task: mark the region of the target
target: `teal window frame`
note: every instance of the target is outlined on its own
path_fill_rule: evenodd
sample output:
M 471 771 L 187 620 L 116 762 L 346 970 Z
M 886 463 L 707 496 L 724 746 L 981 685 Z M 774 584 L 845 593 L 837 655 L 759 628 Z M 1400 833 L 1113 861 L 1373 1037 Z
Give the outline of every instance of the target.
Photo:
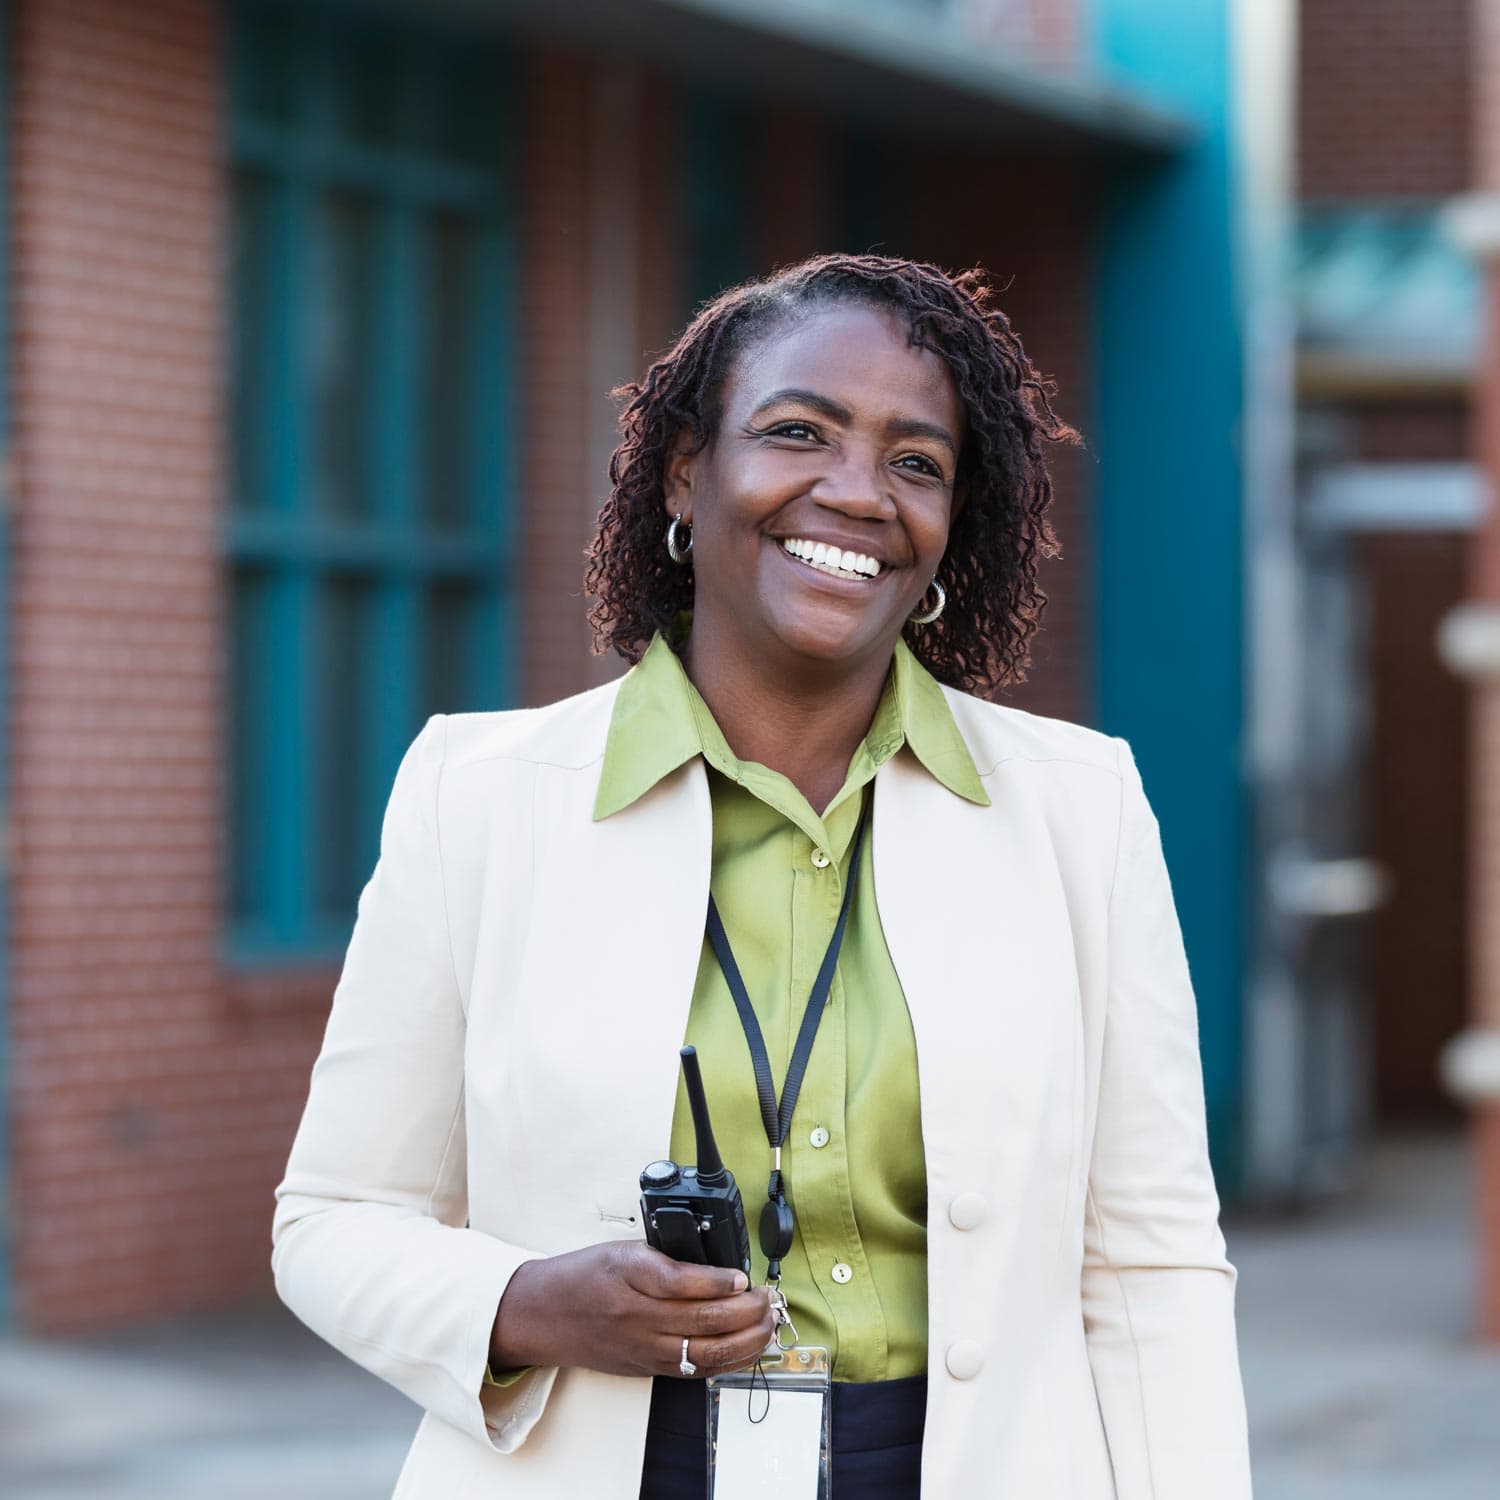
M 429 714 L 498 708 L 511 703 L 517 665 L 512 526 L 516 271 L 512 62 L 489 38 L 335 8 L 244 2 L 232 12 L 229 141 L 233 191 L 230 417 L 232 476 L 225 540 L 230 621 L 229 839 L 226 960 L 237 967 L 337 959 L 346 946 L 359 892 L 378 855 L 381 816 L 400 757 Z

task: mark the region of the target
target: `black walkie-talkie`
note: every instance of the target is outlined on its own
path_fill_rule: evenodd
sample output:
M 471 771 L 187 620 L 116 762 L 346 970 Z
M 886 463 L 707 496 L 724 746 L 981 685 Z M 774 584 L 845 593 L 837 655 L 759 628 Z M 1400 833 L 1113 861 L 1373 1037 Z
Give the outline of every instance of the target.
M 750 1245 L 740 1192 L 732 1176 L 721 1160 L 712 1130 L 695 1048 L 685 1045 L 681 1050 L 683 1076 L 694 1123 L 698 1165 L 681 1166 L 669 1160 L 654 1161 L 640 1173 L 642 1215 L 648 1243 L 676 1260 L 741 1269 L 751 1275 Z

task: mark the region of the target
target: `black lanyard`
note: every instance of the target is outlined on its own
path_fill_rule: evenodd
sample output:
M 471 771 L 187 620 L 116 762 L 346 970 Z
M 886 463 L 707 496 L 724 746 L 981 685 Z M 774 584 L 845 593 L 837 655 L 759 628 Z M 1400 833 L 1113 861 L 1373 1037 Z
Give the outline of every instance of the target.
M 821 966 L 811 991 L 784 1082 L 779 1105 L 763 1034 L 711 893 L 708 902 L 707 933 L 738 1011 L 751 1056 L 762 1119 L 773 1154 L 767 1201 L 760 1218 L 759 1239 L 768 1263 L 768 1281 L 779 1281 L 781 1260 L 790 1248 L 794 1229 L 793 1215 L 784 1191 L 781 1155 L 821 1018 L 826 1007 L 856 885 L 868 809 L 861 812 L 840 913 Z

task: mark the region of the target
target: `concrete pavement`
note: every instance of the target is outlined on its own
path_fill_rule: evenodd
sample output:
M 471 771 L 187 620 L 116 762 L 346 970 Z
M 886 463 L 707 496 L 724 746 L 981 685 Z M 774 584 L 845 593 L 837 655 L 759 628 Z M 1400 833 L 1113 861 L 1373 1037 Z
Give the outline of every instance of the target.
M 1231 1258 L 1241 1269 L 1237 1310 L 1258 1500 L 1495 1500 L 1500 1494 L 1500 1349 L 1478 1347 L 1469 1334 L 1475 1282 L 1467 1152 L 1460 1140 L 1386 1141 L 1366 1160 L 1356 1187 L 1341 1201 L 1300 1217 L 1275 1221 L 1231 1220 L 1226 1226 Z

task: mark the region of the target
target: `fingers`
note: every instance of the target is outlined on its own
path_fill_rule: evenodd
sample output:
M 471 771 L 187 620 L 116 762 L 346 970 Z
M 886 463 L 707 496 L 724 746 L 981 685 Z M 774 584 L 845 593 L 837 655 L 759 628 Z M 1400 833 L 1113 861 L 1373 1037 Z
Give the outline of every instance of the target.
M 743 1271 L 676 1262 L 651 1247 L 635 1242 L 617 1242 L 608 1253 L 619 1294 L 614 1313 L 623 1329 L 635 1330 L 648 1341 L 652 1371 L 681 1376 L 682 1339 L 690 1339 L 690 1358 L 700 1378 L 750 1366 L 772 1340 L 776 1326 L 768 1288 L 749 1288 Z
M 703 1301 L 658 1301 L 653 1308 L 658 1329 L 678 1336 L 711 1337 L 736 1333 L 756 1326 L 767 1317 L 770 1305 L 770 1291 L 762 1286 L 732 1297 Z
M 773 1336 L 775 1325 L 768 1306 L 763 1316 L 749 1327 L 727 1335 L 688 1338 L 688 1358 L 695 1365 L 697 1378 L 724 1373 L 750 1365 L 763 1353 Z M 681 1376 L 682 1336 L 667 1336 L 663 1339 L 662 1372 Z
M 678 1262 L 650 1246 L 633 1242 L 622 1242 L 620 1246 L 619 1269 L 626 1282 L 634 1289 L 644 1295 L 664 1300 L 697 1301 L 728 1298 L 748 1288 L 748 1277 L 740 1270 Z

